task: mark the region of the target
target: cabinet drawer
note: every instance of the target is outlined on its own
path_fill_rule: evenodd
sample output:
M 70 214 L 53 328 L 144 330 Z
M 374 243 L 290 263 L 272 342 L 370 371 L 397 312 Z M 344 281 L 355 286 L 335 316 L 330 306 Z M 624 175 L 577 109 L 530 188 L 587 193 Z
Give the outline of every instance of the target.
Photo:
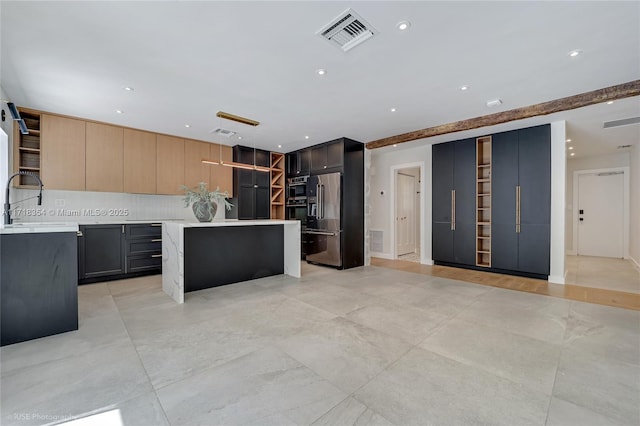
M 127 255 L 148 254 L 152 254 L 161 253 L 162 247 L 161 237 L 149 239 L 150 238 L 141 238 L 127 241 Z
M 162 229 L 161 223 L 146 223 L 144 224 L 127 224 L 125 233 L 126 239 L 149 238 L 149 239 L 161 237 Z
M 160 271 L 162 267 L 162 259 L 160 253 L 156 253 L 152 254 L 141 255 L 131 256 L 127 257 L 127 273 L 131 273 L 138 272 L 155 270 Z

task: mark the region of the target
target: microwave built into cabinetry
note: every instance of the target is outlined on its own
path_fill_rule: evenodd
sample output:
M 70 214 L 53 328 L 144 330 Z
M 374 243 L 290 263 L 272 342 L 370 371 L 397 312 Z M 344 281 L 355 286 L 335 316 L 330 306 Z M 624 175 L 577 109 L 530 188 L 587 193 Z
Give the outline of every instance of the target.
M 79 285 L 101 281 L 126 278 L 141 275 L 162 273 L 162 240 L 160 223 L 136 223 L 134 224 L 96 224 L 79 226 L 78 243 L 78 271 Z

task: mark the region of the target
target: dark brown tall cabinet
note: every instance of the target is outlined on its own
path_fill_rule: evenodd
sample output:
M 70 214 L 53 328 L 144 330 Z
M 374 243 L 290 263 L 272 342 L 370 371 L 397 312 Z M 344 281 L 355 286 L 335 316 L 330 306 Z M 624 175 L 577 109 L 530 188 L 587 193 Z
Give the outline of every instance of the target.
M 271 214 L 270 199 L 271 201 L 270 178 L 270 173 L 256 170 L 249 170 L 238 168 L 234 168 L 234 194 L 236 198 L 238 219 L 240 220 L 255 219 L 270 219 Z M 237 145 L 233 147 L 233 159 L 235 162 L 266 167 L 270 167 L 271 159 L 271 153 L 268 151 Z
M 481 137 L 434 145 L 433 150 L 432 250 L 434 263 L 439 264 L 529 276 L 546 279 L 549 273 L 550 260 L 550 218 L 551 180 L 550 125 L 544 125 Z M 491 153 L 480 153 L 476 150 L 489 148 Z

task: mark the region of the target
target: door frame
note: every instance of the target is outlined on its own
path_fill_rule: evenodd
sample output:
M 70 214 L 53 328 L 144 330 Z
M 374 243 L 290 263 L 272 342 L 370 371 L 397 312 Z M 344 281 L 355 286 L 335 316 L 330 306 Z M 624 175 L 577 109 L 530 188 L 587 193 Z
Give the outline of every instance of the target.
M 629 230 L 630 186 L 630 169 L 627 165 L 623 167 L 606 168 L 600 169 L 578 170 L 573 172 L 573 223 L 572 252 L 567 254 L 577 255 L 578 247 L 578 233 L 579 179 L 580 175 L 614 172 L 623 172 L 623 178 L 623 259 L 629 259 Z
M 397 213 L 396 208 L 396 180 L 397 172 L 402 169 L 413 168 L 420 168 L 420 197 L 419 201 L 420 231 L 419 241 L 420 247 L 420 263 L 425 264 L 429 264 L 425 257 L 425 229 L 425 196 L 426 186 L 425 161 L 416 162 L 393 165 L 390 167 L 389 204 L 390 217 L 389 222 L 391 256 L 392 260 L 397 258 L 396 236 L 395 218 Z
M 418 246 L 419 242 L 415 235 L 416 225 L 415 221 L 417 219 L 415 215 L 418 206 L 416 206 L 415 195 L 414 190 L 415 192 L 415 176 L 406 174 L 401 171 L 406 169 L 401 169 L 396 171 L 396 186 L 398 183 L 398 179 L 397 177 L 401 175 L 412 179 L 413 183 L 412 196 L 414 199 L 413 204 L 414 212 L 413 210 L 414 218 L 413 216 L 414 224 L 414 245 L 413 249 L 415 254 L 415 250 Z M 398 233 L 398 221 L 395 222 L 396 230 L 396 236 Z M 398 193 L 396 191 L 396 204 L 395 202 L 396 209 L 398 204 L 397 197 Z M 396 254 L 397 252 L 397 237 L 396 239 Z M 421 180 L 420 176 L 417 178 Z

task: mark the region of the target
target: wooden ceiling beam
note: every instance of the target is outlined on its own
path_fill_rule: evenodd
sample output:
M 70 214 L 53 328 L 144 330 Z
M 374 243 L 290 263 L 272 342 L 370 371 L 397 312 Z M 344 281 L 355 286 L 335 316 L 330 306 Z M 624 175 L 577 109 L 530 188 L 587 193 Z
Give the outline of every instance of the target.
M 450 123 L 427 128 L 393 136 L 369 142 L 365 145 L 369 150 L 435 136 L 490 126 L 518 120 L 570 110 L 596 104 L 640 95 L 640 79 L 630 82 L 576 95 L 528 106 Z

